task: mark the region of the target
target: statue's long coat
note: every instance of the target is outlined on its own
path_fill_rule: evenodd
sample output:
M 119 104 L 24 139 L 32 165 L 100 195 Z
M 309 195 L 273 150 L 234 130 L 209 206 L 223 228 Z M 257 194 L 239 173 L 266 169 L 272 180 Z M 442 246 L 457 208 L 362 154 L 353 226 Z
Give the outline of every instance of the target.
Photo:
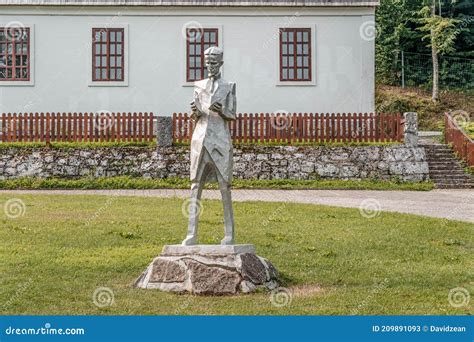
M 190 158 L 191 162 L 190 175 L 191 181 L 195 181 L 197 174 L 198 166 L 200 162 L 205 148 L 209 153 L 217 169 L 223 179 L 230 183 L 232 179 L 233 159 L 233 149 L 229 129 L 228 121 L 236 119 L 236 96 L 235 83 L 228 82 L 219 77 L 215 82 L 213 91 L 211 91 L 212 80 L 210 78 L 195 82 L 194 93 L 194 101 L 198 109 L 202 114 L 197 121 L 193 133 L 191 143 L 191 154 Z M 214 101 L 223 104 L 222 116 L 215 112 L 208 110 Z

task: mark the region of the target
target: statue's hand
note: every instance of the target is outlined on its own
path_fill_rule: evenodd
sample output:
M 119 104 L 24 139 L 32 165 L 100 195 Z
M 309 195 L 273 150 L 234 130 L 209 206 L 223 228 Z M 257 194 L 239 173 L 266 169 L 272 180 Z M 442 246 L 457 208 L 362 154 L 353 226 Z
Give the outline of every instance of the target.
M 191 109 L 191 113 L 192 111 L 191 118 L 196 119 L 198 119 L 202 114 L 197 107 L 194 100 L 190 103 Z
M 217 102 L 213 103 L 209 109 L 212 111 L 216 112 L 221 114 L 223 109 L 223 107 L 221 103 Z
M 198 109 L 195 103 L 195 101 L 192 101 L 190 104 L 191 109 L 193 113 L 198 112 Z

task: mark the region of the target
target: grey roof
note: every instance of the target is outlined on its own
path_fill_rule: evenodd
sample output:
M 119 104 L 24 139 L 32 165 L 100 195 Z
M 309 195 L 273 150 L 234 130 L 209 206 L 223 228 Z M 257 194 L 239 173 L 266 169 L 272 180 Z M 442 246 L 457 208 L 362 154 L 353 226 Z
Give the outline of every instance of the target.
M 248 1 L 226 0 L 222 1 L 206 0 L 128 0 L 87 0 L 83 1 L 71 0 L 0 0 L 0 5 L 32 5 L 36 6 L 43 5 L 57 5 L 80 6 L 248 6 L 286 6 L 295 7 L 342 6 L 379 6 L 379 0 L 260 0 Z

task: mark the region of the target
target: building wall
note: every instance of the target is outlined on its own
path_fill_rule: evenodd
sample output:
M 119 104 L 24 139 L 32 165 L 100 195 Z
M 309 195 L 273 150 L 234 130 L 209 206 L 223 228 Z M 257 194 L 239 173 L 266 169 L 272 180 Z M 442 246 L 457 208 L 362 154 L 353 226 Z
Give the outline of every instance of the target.
M 181 31 L 188 25 L 216 26 L 221 28 L 222 42 L 225 53 L 224 78 L 237 82 L 238 112 L 272 112 L 280 110 L 294 112 L 368 112 L 374 111 L 374 41 L 370 36 L 370 24 L 374 19 L 374 8 L 215 8 L 207 9 L 185 8 L 129 8 L 125 7 L 91 8 L 39 7 L 0 7 L 0 24 L 5 25 L 13 21 L 20 22 L 27 26 L 34 24 L 34 84 L 29 86 L 0 86 L 0 112 L 81 111 L 152 111 L 156 114 L 169 115 L 173 112 L 187 111 L 192 94 L 192 86 L 185 84 L 185 38 Z M 114 87 L 106 86 L 98 87 L 90 86 L 90 54 L 91 26 L 122 25 L 128 27 L 129 57 L 128 86 Z M 304 86 L 290 85 L 284 86 L 278 85 L 278 28 L 294 26 L 312 27 L 315 46 L 313 57 L 315 64 L 315 84 Z

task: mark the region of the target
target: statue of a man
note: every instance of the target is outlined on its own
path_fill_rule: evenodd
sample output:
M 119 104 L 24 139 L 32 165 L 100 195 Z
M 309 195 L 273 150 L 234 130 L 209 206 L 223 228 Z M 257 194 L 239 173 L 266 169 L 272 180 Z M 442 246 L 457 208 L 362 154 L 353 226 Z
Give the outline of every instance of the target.
M 233 166 L 233 151 L 228 122 L 236 119 L 236 88 L 235 83 L 225 81 L 221 77 L 220 69 L 223 64 L 223 50 L 217 47 L 210 47 L 205 52 L 205 64 L 208 71 L 208 78 L 195 82 L 193 101 L 191 102 L 192 118 L 195 122 L 195 126 L 191 142 L 191 165 L 190 174 L 191 182 L 190 215 L 187 235 L 182 245 L 193 245 L 197 243 L 199 203 L 204 185 L 208 177 L 215 175 L 219 184 L 224 210 L 224 226 L 225 236 L 220 244 L 227 245 L 234 244 L 234 222 L 231 195 L 231 186 Z

